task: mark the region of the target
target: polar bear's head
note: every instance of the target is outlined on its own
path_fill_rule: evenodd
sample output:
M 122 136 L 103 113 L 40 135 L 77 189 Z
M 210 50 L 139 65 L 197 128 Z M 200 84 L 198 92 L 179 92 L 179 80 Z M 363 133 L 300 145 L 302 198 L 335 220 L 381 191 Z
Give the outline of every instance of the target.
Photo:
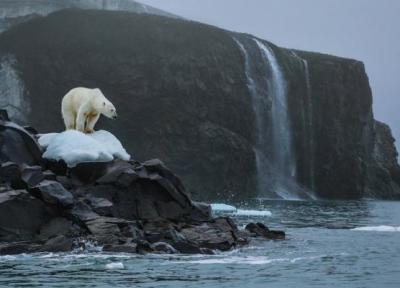
M 112 119 L 116 119 L 117 117 L 117 112 L 115 107 L 104 95 L 101 91 L 101 90 L 96 88 L 95 91 L 99 103 L 97 108 L 100 113 L 107 117 Z

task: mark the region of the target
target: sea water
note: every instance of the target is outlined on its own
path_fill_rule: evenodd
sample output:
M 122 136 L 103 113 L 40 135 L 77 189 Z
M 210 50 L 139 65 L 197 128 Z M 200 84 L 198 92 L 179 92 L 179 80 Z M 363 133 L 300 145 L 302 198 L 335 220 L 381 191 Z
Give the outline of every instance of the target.
M 120 253 L 90 252 L 24 254 L 0 257 L 0 287 L 208 287 L 375 287 L 400 287 L 400 202 L 358 201 L 326 201 L 273 201 L 255 200 L 248 203 L 231 205 L 230 209 L 218 209 L 214 204 L 214 214 L 231 216 L 241 228 L 248 222 L 263 222 L 272 228 L 285 230 L 288 238 L 282 241 L 273 241 L 253 240 L 249 246 L 213 255 L 135 255 Z

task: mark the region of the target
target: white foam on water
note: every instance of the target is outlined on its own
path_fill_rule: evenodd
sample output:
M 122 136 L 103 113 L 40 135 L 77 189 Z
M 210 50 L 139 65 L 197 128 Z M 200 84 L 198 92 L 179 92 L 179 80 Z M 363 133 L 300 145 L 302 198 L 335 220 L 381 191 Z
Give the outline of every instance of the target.
M 269 259 L 268 257 L 260 256 L 251 256 L 243 257 L 233 256 L 235 257 L 217 258 L 213 258 L 201 259 L 182 261 L 173 261 L 169 263 L 180 264 L 237 264 L 258 265 L 262 265 L 277 262 L 289 261 L 290 259 L 283 258 Z
M 358 227 L 350 230 L 357 231 L 367 231 L 384 232 L 400 232 L 400 226 L 395 227 L 397 226 L 379 225 L 381 226 L 372 226 Z
M 125 267 L 123 263 L 121 262 L 114 262 L 106 264 L 105 268 L 111 270 L 115 270 L 124 269 Z

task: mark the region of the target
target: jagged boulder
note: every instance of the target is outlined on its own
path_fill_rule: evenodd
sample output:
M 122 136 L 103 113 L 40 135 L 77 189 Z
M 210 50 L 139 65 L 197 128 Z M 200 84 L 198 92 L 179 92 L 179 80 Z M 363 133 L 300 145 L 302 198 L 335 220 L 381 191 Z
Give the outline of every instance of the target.
M 3 120 L 1 119 L 8 119 L 5 112 L 2 112 L 3 115 L 0 119 L 0 161 L 1 163 L 9 161 L 17 164 L 36 165 L 40 164 L 42 159 L 41 154 L 42 156 L 41 150 L 35 138 L 27 131 L 22 127 L 12 122 Z
M 71 169 L 61 161 L 46 160 L 34 153 L 28 154 L 27 158 L 13 158 L 15 150 L 3 150 L 5 162 L 0 161 L 0 254 L 49 251 L 54 252 L 68 251 L 80 246 L 83 240 L 91 240 L 108 251 L 134 253 L 211 253 L 215 250 L 227 250 L 248 243 L 250 234 L 239 230 L 230 218 L 212 218 L 210 206 L 204 203 L 192 201 L 179 178 L 159 160 L 155 159 L 144 162 L 115 160 L 108 162 L 81 163 Z M 14 123 L 6 122 L 7 127 L 16 127 L 23 137 L 15 139 L 17 146 L 29 151 L 28 147 L 32 147 L 41 153 L 34 137 Z M 9 161 L 27 159 L 29 163 Z

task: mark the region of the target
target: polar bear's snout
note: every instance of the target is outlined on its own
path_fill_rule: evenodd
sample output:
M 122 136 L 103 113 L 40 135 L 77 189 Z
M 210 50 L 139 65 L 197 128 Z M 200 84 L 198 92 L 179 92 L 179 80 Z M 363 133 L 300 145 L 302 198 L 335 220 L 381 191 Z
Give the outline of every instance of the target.
M 117 113 L 115 109 L 116 108 L 112 109 L 111 110 L 111 117 L 114 121 L 117 117 Z

